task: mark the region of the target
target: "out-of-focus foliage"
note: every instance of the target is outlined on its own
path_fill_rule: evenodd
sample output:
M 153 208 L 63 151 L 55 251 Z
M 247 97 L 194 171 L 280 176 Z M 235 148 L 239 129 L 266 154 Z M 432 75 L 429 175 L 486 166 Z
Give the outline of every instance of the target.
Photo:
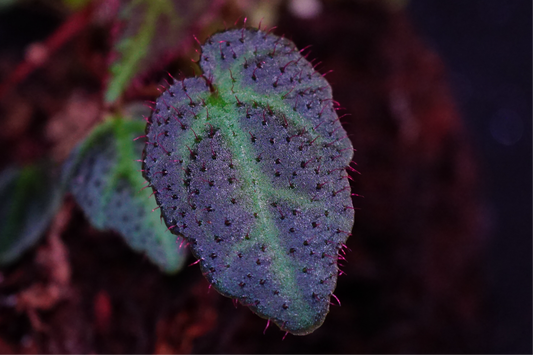
M 0 10 L 1 12 L 4 8 L 8 8 L 8 7 L 13 5 L 19 0 L 0 0 Z
M 144 133 L 144 121 L 126 120 L 119 117 L 109 119 L 95 128 L 91 134 L 74 151 L 65 165 L 63 180 L 89 219 L 93 226 L 101 230 L 112 230 L 118 232 L 134 250 L 146 253 L 148 257 L 164 271 L 170 273 L 178 271 L 182 267 L 186 257 L 185 248 L 180 249 L 180 240 L 170 233 L 160 219 L 159 213 L 152 211 L 158 207 L 150 189 L 144 189 L 146 182 L 140 173 L 141 165 L 139 161 L 143 145 L 142 140 L 133 140 Z
M 110 67 L 111 75 L 105 95 L 106 103 L 112 103 L 117 100 L 129 84 L 138 76 L 167 62 L 179 52 L 183 40 L 190 40 L 191 34 L 186 33 L 187 27 L 206 10 L 210 2 L 205 0 L 186 1 L 180 0 L 129 0 L 121 2 L 118 21 L 120 27 L 114 44 L 115 58 Z
M 67 7 L 72 10 L 78 10 L 89 4 L 92 0 L 62 0 L 63 4 Z
M 9 168 L 3 171 L 0 175 L 0 222 L 0 264 L 7 264 L 13 261 L 23 254 L 27 249 L 33 245 L 44 232 L 57 210 L 61 200 L 61 190 L 57 179 L 54 175 L 51 167 L 47 164 L 31 165 L 21 169 Z

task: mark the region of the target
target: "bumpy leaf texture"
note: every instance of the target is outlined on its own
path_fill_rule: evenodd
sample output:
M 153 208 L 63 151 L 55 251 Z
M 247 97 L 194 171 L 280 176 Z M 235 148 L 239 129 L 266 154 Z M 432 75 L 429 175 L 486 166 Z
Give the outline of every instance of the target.
M 180 248 L 180 241 L 168 231 L 166 226 L 160 221 L 159 213 L 152 213 L 157 205 L 149 190 L 142 188 L 147 184 L 139 173 L 140 163 L 136 161 L 141 155 L 143 144 L 139 141 L 132 141 L 143 133 L 144 122 L 116 119 L 111 119 L 96 128 L 89 136 L 71 155 L 64 168 L 64 179 L 74 197 L 85 213 L 93 226 L 101 230 L 112 230 L 122 235 L 127 243 L 135 250 L 146 253 L 149 259 L 166 272 L 173 273 L 181 269 L 186 258 L 185 250 Z
M 354 217 L 346 169 L 353 155 L 352 146 L 336 114 L 329 84 L 287 39 L 253 29 L 235 29 L 213 35 L 202 47 L 200 63 L 204 76 L 176 82 L 158 98 L 147 129 L 147 141 L 144 153 L 144 175 L 153 188 L 163 217 L 174 233 L 188 240 L 205 276 L 220 293 L 238 300 L 259 315 L 274 322 L 282 329 L 297 335 L 307 335 L 322 324 L 329 309 L 330 298 L 335 288 L 338 274 L 338 254 L 349 235 L 353 225 Z

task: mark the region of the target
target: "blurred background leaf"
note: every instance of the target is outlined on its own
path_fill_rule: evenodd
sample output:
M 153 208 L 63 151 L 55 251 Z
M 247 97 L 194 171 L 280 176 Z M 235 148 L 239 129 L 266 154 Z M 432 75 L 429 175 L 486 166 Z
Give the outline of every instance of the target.
M 110 68 L 110 77 L 104 100 L 108 103 L 114 103 L 130 84 L 149 70 L 155 70 L 162 67 L 173 59 L 186 47 L 191 45 L 192 35 L 189 31 L 191 26 L 210 10 L 210 1 L 202 0 L 193 1 L 173 0 L 127 0 L 121 2 L 115 42 L 113 46 L 112 61 Z M 212 1 L 216 5 L 220 1 Z
M 0 10 L 1 12 L 4 8 L 8 8 L 8 7 L 13 5 L 19 0 L 0 0 Z
M 140 173 L 141 165 L 140 160 L 144 144 L 143 140 L 133 140 L 143 134 L 145 125 L 144 120 L 131 120 L 120 117 L 112 117 L 94 128 L 87 138 L 75 149 L 65 165 L 63 180 L 94 227 L 100 230 L 112 230 L 122 235 L 124 239 L 134 250 L 146 253 L 150 260 L 166 272 L 171 273 L 178 271 L 183 265 L 186 255 L 186 248 L 181 248 L 181 240 L 169 232 L 160 218 L 156 203 L 151 190 Z
M 52 168 L 48 163 L 39 165 L 30 165 L 21 169 L 15 168 L 8 168 L 0 174 L 0 221 L 0 265 L 13 262 L 29 248 L 35 244 L 44 233 L 60 204 L 62 194 L 57 179 L 52 172 Z
M 63 4 L 70 9 L 74 11 L 79 10 L 84 7 L 88 5 L 93 0 L 62 0 Z

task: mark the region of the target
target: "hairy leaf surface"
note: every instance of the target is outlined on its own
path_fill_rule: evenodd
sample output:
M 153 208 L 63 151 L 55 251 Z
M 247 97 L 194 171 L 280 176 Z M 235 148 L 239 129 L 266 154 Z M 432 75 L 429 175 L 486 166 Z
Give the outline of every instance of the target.
M 173 233 L 184 237 L 188 240 L 204 274 L 217 290 L 228 297 L 235 298 L 259 315 L 273 321 L 282 329 L 298 335 L 308 334 L 322 324 L 329 309 L 331 295 L 335 288 L 338 271 L 338 254 L 351 231 L 354 217 L 346 169 L 354 152 L 336 113 L 329 84 L 300 53 L 292 42 L 284 38 L 252 29 L 236 29 L 213 35 L 203 46 L 200 62 L 204 75 L 174 83 L 157 101 L 148 127 L 144 158 L 144 175 L 153 188 L 163 217 Z

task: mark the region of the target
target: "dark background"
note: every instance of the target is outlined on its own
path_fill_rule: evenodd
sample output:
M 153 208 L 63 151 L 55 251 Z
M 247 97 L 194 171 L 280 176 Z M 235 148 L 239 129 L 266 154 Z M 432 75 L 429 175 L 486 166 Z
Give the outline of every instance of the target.
M 532 113 L 531 109 L 532 87 L 532 35 L 532 2 L 519 0 L 503 1 L 493 0 L 467 1 L 411 0 L 408 8 L 409 14 L 425 43 L 438 53 L 448 67 L 453 92 L 469 134 L 474 141 L 477 155 L 482 164 L 482 184 L 487 197 L 490 229 L 485 265 L 489 290 L 487 304 L 490 316 L 487 322 L 487 351 L 507 353 L 531 353 L 532 315 L 532 266 L 531 262 L 532 242 L 532 158 L 531 149 Z M 514 137 L 502 145 L 491 131 L 491 125 L 498 125 L 498 129 Z

